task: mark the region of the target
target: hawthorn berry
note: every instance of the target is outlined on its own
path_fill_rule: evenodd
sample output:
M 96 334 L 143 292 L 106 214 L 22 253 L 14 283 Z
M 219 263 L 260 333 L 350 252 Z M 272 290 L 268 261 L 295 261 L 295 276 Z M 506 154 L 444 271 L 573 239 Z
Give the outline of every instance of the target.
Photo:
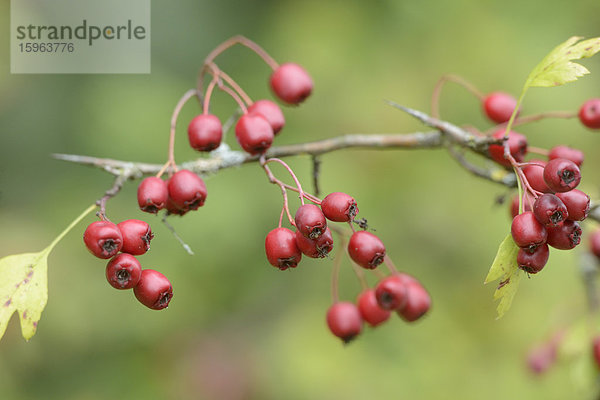
M 140 263 L 133 255 L 126 253 L 120 253 L 112 258 L 107 265 L 106 270 L 106 277 L 109 284 L 116 289 L 130 289 L 137 285 L 140 279 L 142 271 Z
M 562 225 L 555 227 L 547 227 L 547 244 L 555 248 L 563 250 L 568 250 L 577 246 L 581 240 L 582 230 L 578 222 L 567 220 Z
M 324 258 L 330 253 L 333 248 L 333 240 L 331 232 L 327 227 L 323 234 L 316 239 L 310 239 L 306 237 L 299 231 L 295 232 L 297 246 L 304 255 L 313 258 Z
M 302 256 L 302 254 L 296 242 L 296 234 L 287 228 L 280 227 L 272 230 L 267 234 L 265 241 L 266 256 L 270 264 L 282 270 L 285 270 L 289 268 L 295 268 L 300 261 Z
M 550 343 L 534 349 L 528 354 L 527 359 L 527 363 L 530 370 L 534 373 L 539 375 L 545 372 L 553 365 L 556 360 L 557 352 L 556 345 Z
M 211 151 L 219 147 L 222 139 L 222 124 L 217 116 L 210 114 L 202 114 L 193 118 L 188 127 L 188 138 L 191 147 L 198 151 Z
M 408 283 L 415 279 L 405 274 L 398 273 L 389 276 L 381 280 L 376 286 L 375 293 L 377 301 L 380 307 L 385 310 L 397 310 L 401 309 L 406 305 L 408 296 Z
M 354 198 L 347 194 L 342 192 L 334 192 L 327 195 L 321 202 L 321 209 L 326 218 L 335 222 L 345 222 L 352 221 L 358 213 L 358 209 L 357 204 Z
M 98 258 L 105 259 L 111 258 L 121 250 L 123 243 L 123 237 L 118 227 L 114 223 L 107 221 L 95 221 L 88 226 L 85 231 L 83 237 L 84 242 L 89 251 Z
M 143 180 L 138 187 L 137 196 L 139 206 L 142 211 L 155 214 L 160 210 L 166 207 L 168 195 L 167 183 L 161 179 L 156 177 L 148 177 Z
M 240 117 L 236 125 L 235 130 L 237 140 L 241 147 L 247 152 L 253 155 L 264 153 L 272 144 L 274 137 L 273 129 L 267 120 L 262 114 L 254 113 L 246 113 Z
M 374 327 L 388 320 L 391 314 L 389 310 L 382 309 L 378 304 L 374 289 L 366 289 L 357 297 L 357 305 L 362 319 L 367 322 L 370 326 Z
M 298 230 L 305 236 L 310 239 L 316 239 L 322 235 L 327 226 L 326 218 L 320 208 L 313 204 L 305 204 L 299 207 L 295 215 L 295 223 Z
M 141 255 L 147 252 L 150 247 L 150 241 L 154 236 L 149 225 L 143 221 L 135 219 L 130 219 L 121 222 L 117 225 L 123 237 L 123 243 L 121 251 L 127 253 L 134 255 Z
M 513 220 L 511 226 L 511 232 L 513 239 L 518 246 L 522 248 L 528 248 L 532 249 L 546 241 L 547 237 L 547 229 L 539 222 L 530 210 L 516 216 Z
M 600 98 L 593 98 L 586 101 L 581 107 L 578 114 L 580 120 L 582 124 L 591 129 L 600 129 Z
M 520 248 L 517 257 L 517 263 L 519 268 L 530 274 L 535 274 L 542 270 L 548 260 L 549 256 L 549 248 L 547 244 L 543 244 L 538 246 L 534 249 Z
M 508 144 L 510 153 L 517 162 L 522 162 L 527 152 L 527 148 L 528 144 L 525 136 L 519 133 L 512 131 L 510 131 L 508 135 Z M 501 144 L 492 144 L 487 147 L 491 158 L 498 163 L 504 166 L 510 166 L 510 161 L 504 157 L 504 146 Z M 503 139 L 505 131 L 501 129 L 495 132 L 492 137 L 496 139 Z
M 482 104 L 485 113 L 489 119 L 499 124 L 506 122 L 509 120 L 517 104 L 517 100 L 512 96 L 503 92 L 494 92 L 487 95 L 483 100 Z
M 169 304 L 173 295 L 173 289 L 169 280 L 161 273 L 155 270 L 149 269 L 144 269 L 137 284 L 134 288 L 134 294 L 138 301 L 147 307 L 154 310 L 158 310 L 166 308 Z
M 569 217 L 568 209 L 561 199 L 553 194 L 546 193 L 536 199 L 533 208 L 533 212 L 538 221 L 543 225 L 547 227 L 550 226 L 556 226 L 560 224 Z
M 168 186 L 169 199 L 175 207 L 183 211 L 195 210 L 204 204 L 207 194 L 206 186 L 203 180 L 196 174 L 188 170 L 183 169 L 178 171 L 169 179 Z
M 596 336 L 593 340 L 593 356 L 597 367 L 600 368 L 600 337 Z
M 368 269 L 373 269 L 383 262 L 386 253 L 384 244 L 382 242 L 376 235 L 366 231 L 356 231 L 351 237 L 348 244 L 348 252 L 353 261 L 362 267 Z
M 428 312 L 431 306 L 431 297 L 425 288 L 416 280 L 407 280 L 406 285 L 407 292 L 406 299 L 406 304 L 401 308 L 397 310 L 397 314 L 403 319 L 408 322 L 413 322 L 419 319 Z
M 584 159 L 584 155 L 582 151 L 563 145 L 559 145 L 552 148 L 549 152 L 548 156 L 549 160 L 560 158 L 564 158 L 573 162 L 580 168 L 583 163 Z
M 548 161 L 544 169 L 544 175 L 543 173 L 544 180 L 550 189 L 555 192 L 566 192 L 572 190 L 580 183 L 581 177 L 580 170 L 574 162 L 563 158 L 559 158 Z
M 361 315 L 357 306 L 350 302 L 336 302 L 331 306 L 327 312 L 326 319 L 329 328 L 332 333 L 344 341 L 344 343 L 348 343 L 354 339 L 362 330 L 362 320 Z
M 590 235 L 590 249 L 593 254 L 597 257 L 600 258 L 600 229 L 599 229 L 595 231 Z
M 540 192 L 547 193 L 552 192 L 548 186 L 545 182 L 543 178 L 543 174 L 546 163 L 545 161 L 535 159 L 528 162 L 522 169 L 523 173 L 524 173 L 527 180 L 532 188 Z
M 568 218 L 575 221 L 581 221 L 587 218 L 589 212 L 590 206 L 590 197 L 585 193 L 577 189 L 574 189 L 567 192 L 560 193 L 556 193 L 556 195 L 565 205 L 568 211 Z
M 310 76 L 300 65 L 293 63 L 284 63 L 279 66 L 272 74 L 270 78 L 270 84 L 273 91 L 278 98 L 284 102 L 292 105 L 296 105 L 302 102 L 311 94 L 313 87 L 313 82 Z
M 285 118 L 281 109 L 277 104 L 272 101 L 266 99 L 262 99 L 255 102 L 248 107 L 248 112 L 262 115 L 266 119 L 270 125 L 273 131 L 274 135 L 277 135 L 285 125 Z

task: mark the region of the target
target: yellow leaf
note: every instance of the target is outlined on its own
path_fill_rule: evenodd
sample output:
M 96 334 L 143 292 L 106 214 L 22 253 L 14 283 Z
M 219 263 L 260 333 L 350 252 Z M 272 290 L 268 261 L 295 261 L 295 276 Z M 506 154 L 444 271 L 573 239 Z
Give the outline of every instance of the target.
M 500 245 L 498 251 L 486 278 L 484 283 L 486 284 L 497 280 L 501 280 L 494 294 L 494 300 L 500 300 L 497 308 L 498 316 L 497 318 L 501 318 L 510 308 L 514 297 L 518 289 L 522 274 L 516 262 L 517 256 L 519 249 L 513 240 L 511 234 L 508 234 Z

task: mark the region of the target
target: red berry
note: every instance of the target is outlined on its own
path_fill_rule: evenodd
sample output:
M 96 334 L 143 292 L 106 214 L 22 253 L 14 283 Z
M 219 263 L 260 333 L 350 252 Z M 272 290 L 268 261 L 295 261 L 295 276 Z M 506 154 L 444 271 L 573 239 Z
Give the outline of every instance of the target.
M 517 100 L 512 96 L 503 92 L 493 92 L 485 97 L 483 101 L 483 109 L 488 118 L 497 123 L 503 123 L 509 120 L 517 104 Z
M 137 194 L 138 203 L 141 210 L 147 212 L 156 214 L 160 210 L 166 207 L 166 205 L 168 194 L 168 190 L 166 182 L 159 178 L 155 177 L 148 177 L 143 180 L 138 187 Z
M 385 246 L 377 236 L 369 232 L 363 231 L 356 231 L 351 237 L 348 244 L 348 252 L 353 261 L 362 267 L 368 269 L 373 269 L 383 262 L 385 255 Z
M 363 320 L 373 327 L 374 327 L 384 322 L 389 319 L 391 313 L 389 310 L 385 310 L 380 307 L 375 296 L 375 290 L 371 289 L 366 289 L 357 297 L 357 303 L 360 314 Z
M 299 207 L 295 215 L 295 223 L 298 230 L 305 236 L 310 239 L 316 239 L 322 235 L 327 226 L 326 218 L 320 208 L 313 204 L 306 204 Z
M 413 322 L 419 319 L 428 312 L 431 306 L 431 297 L 425 288 L 416 280 L 410 280 L 406 283 L 407 293 L 407 297 L 405 306 L 397 310 L 398 315 L 406 321 L 409 322 Z
M 510 153 L 517 162 L 522 162 L 527 152 L 527 140 L 525 136 L 514 131 L 510 131 L 508 137 L 508 144 Z M 488 147 L 490 156 L 493 160 L 504 166 L 510 166 L 510 162 L 504 156 L 504 148 L 502 144 L 493 144 Z M 497 139 L 500 139 L 504 137 L 504 129 L 499 129 L 492 136 Z
M 553 365 L 556 360 L 557 351 L 556 344 L 550 343 L 534 349 L 530 351 L 527 357 L 527 363 L 530 370 L 536 374 L 541 374 L 545 372 Z
M 568 210 L 566 206 L 559 197 L 553 194 L 546 193 L 539 197 L 534 203 L 533 212 L 538 221 L 543 225 L 547 227 L 550 226 L 556 226 L 560 224 L 569 217 Z
M 593 356 L 597 367 L 600 368 L 600 337 L 595 337 L 593 340 Z
M 581 177 L 580 170 L 574 162 L 566 159 L 558 158 L 549 161 L 544 169 L 544 180 L 550 189 L 556 192 L 566 192 L 572 190 L 580 183 Z
M 591 129 L 600 129 L 600 98 L 594 98 L 586 101 L 581 107 L 579 111 L 579 118 L 582 124 Z
M 150 269 L 143 269 L 141 275 L 140 280 L 134 288 L 135 297 L 144 305 L 151 309 L 158 310 L 166 308 L 171 300 L 173 295 L 173 289 L 169 280 L 160 272 Z
M 209 114 L 201 114 L 192 119 L 192 120 L 188 126 L 188 138 L 191 147 L 199 151 L 211 151 L 215 149 L 220 145 L 222 138 L 222 125 L 219 119 L 215 115 Z
M 264 153 L 272 144 L 274 136 L 273 130 L 268 122 L 263 115 L 255 113 L 249 113 L 242 115 L 238 121 L 235 128 L 236 137 L 241 147 L 247 152 L 253 155 Z
M 120 253 L 112 258 L 107 265 L 106 270 L 106 277 L 109 284 L 116 289 L 130 289 L 137 285 L 140 279 L 142 270 L 140 263 L 135 257 L 127 253 Z
M 600 229 L 595 231 L 590 235 L 590 249 L 593 254 L 597 257 L 600 258 Z
M 547 234 L 546 228 L 538 222 L 532 211 L 528 211 L 514 217 L 511 227 L 511 232 L 513 239 L 518 246 L 522 248 L 528 248 L 532 249 L 546 242 Z
M 549 160 L 560 158 L 564 158 L 573 162 L 580 168 L 584 160 L 584 155 L 582 151 L 576 149 L 561 145 L 551 148 L 548 156 Z
M 398 310 L 403 308 L 407 304 L 408 290 L 408 283 L 415 279 L 405 274 L 394 274 L 385 278 L 378 283 L 375 289 L 376 298 L 380 307 L 385 310 Z
M 286 63 L 279 66 L 272 74 L 270 80 L 271 87 L 276 96 L 283 101 L 289 104 L 296 105 L 302 102 L 311 94 L 313 87 L 313 81 L 306 71 L 300 65 L 293 63 Z
M 134 255 L 141 255 L 147 252 L 150 247 L 150 241 L 154 236 L 149 225 L 143 221 L 135 219 L 130 219 L 121 222 L 117 225 L 123 236 L 123 245 L 121 251 L 127 253 Z
M 358 209 L 357 204 L 353 197 L 345 193 L 339 192 L 334 192 L 329 194 L 322 200 L 321 207 L 323 213 L 327 219 L 336 222 L 345 222 L 352 221 L 358 213 Z
M 269 100 L 263 99 L 255 102 L 248 107 L 248 112 L 262 115 L 266 119 L 270 125 L 273 131 L 274 135 L 277 135 L 285 125 L 285 119 L 283 114 L 279 106 L 275 103 Z
M 169 179 L 168 186 L 169 198 L 172 202 L 174 206 L 184 211 L 195 210 L 204 204 L 207 194 L 206 186 L 203 180 L 196 174 L 188 170 L 179 170 Z
M 540 192 L 547 193 L 551 192 L 550 188 L 548 187 L 543 178 L 544 168 L 547 162 L 540 160 L 531 160 L 522 169 L 523 173 L 524 173 L 527 180 L 532 188 Z
M 582 230 L 578 222 L 566 220 L 563 224 L 557 227 L 547 227 L 547 244 L 555 248 L 563 250 L 568 250 L 574 248 L 580 243 L 582 232 Z
M 123 242 L 123 237 L 118 227 L 114 223 L 106 221 L 97 221 L 90 224 L 86 229 L 83 236 L 84 243 L 90 252 L 97 257 L 104 259 L 111 258 L 121 250 Z
M 304 255 L 313 258 L 324 258 L 330 253 L 333 248 L 333 240 L 330 229 L 326 228 L 325 232 L 318 238 L 314 240 L 308 238 L 301 234 L 300 231 L 296 231 L 295 235 L 296 237 L 296 242 L 298 247 Z
M 346 343 L 348 343 L 356 337 L 361 332 L 362 326 L 362 321 L 360 313 L 357 307 L 353 303 L 347 302 L 336 302 L 328 310 L 326 318 L 329 329 L 333 334 L 341 339 Z
M 302 254 L 296 242 L 296 234 L 287 228 L 276 228 L 268 233 L 265 240 L 265 248 L 267 258 L 270 264 L 282 270 L 285 270 L 289 268 L 295 268 L 300 261 Z
M 589 212 L 590 206 L 590 200 L 589 196 L 585 193 L 577 189 L 574 189 L 567 192 L 557 193 L 556 195 L 565 205 L 568 211 L 568 219 L 576 221 L 581 221 L 587 218 Z
M 188 211 L 189 210 L 184 210 L 175 205 L 171 198 L 170 197 L 167 199 L 166 208 L 169 215 L 177 215 L 181 216 L 185 215 Z
M 517 261 L 519 268 L 531 274 L 535 274 L 542 270 L 548 260 L 549 256 L 549 249 L 547 244 L 543 244 L 538 246 L 533 250 L 521 248 L 517 255 Z

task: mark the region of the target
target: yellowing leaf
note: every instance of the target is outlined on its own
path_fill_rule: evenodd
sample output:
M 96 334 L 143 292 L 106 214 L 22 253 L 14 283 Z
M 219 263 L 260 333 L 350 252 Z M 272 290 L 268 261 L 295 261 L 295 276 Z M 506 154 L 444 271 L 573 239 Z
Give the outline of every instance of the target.
M 47 302 L 47 260 L 49 248 L 39 253 L 28 253 L 8 256 L 0 259 L 0 338 L 2 337 L 12 314 L 17 311 L 20 319 L 23 338 L 28 340 L 35 334 L 41 314 Z
M 577 43 L 582 37 L 571 37 L 565 42 L 558 46 L 543 59 L 531 72 L 526 82 L 525 87 L 548 87 L 557 86 L 577 80 L 577 78 L 589 73 L 588 69 L 578 64 L 571 61 L 589 57 L 600 51 L 600 37 L 586 40 Z
M 48 296 L 47 273 L 47 260 L 49 255 L 58 242 L 82 219 L 97 206 L 93 204 L 80 215 L 45 249 L 37 253 L 27 253 L 6 256 L 0 259 L 0 339 L 3 337 L 10 319 L 14 312 L 18 312 L 23 337 L 28 340 L 35 334 L 42 312 L 46 305 Z
M 494 294 L 494 300 L 501 299 L 497 309 L 499 319 L 510 309 L 514 297 L 517 291 L 522 274 L 516 262 L 517 256 L 519 249 L 513 240 L 511 234 L 508 234 L 499 247 L 498 251 L 486 278 L 484 284 L 500 279 L 500 282 Z

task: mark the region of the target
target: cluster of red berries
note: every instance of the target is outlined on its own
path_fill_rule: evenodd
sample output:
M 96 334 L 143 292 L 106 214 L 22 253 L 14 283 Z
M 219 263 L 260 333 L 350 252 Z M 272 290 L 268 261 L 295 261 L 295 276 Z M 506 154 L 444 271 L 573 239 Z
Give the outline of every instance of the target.
M 271 145 L 275 137 L 285 125 L 285 118 L 279 106 L 271 100 L 262 99 L 248 105 L 246 110 L 236 123 L 235 132 L 238 143 L 245 151 L 253 155 L 264 153 Z M 273 92 L 280 100 L 290 105 L 297 105 L 306 99 L 311 94 L 313 87 L 312 79 L 302 67 L 294 63 L 285 63 L 276 68 L 270 77 L 270 85 Z M 220 145 L 223 135 L 221 122 L 217 116 L 205 112 L 192 119 L 188 126 L 188 138 L 191 147 L 199 151 L 212 151 Z
M 334 192 L 326 196 L 320 203 L 320 208 L 313 204 L 304 204 L 298 208 L 294 220 L 296 231 L 281 227 L 275 228 L 267 234 L 265 241 L 266 256 L 270 264 L 281 270 L 297 267 L 303 255 L 313 258 L 325 258 L 333 248 L 333 238 L 326 221 L 353 223 L 359 210 L 355 199 L 346 193 Z M 366 289 L 358 296 L 356 304 L 351 302 L 337 301 L 328 309 L 326 320 L 331 332 L 347 343 L 361 332 L 363 320 L 374 327 L 388 320 L 392 311 L 396 311 L 404 319 L 409 322 L 416 321 L 429 310 L 431 302 L 430 296 L 424 288 L 415 278 L 403 273 L 395 273 L 379 281 L 375 289 Z M 365 230 L 360 230 L 353 233 L 348 242 L 347 251 L 352 261 L 364 269 L 371 270 L 383 263 L 386 256 L 385 246 L 377 236 Z
M 372 327 L 376 327 L 389 319 L 393 310 L 406 322 L 415 322 L 428 312 L 431 306 L 431 298 L 427 291 L 417 279 L 405 273 L 394 273 L 380 281 L 374 288 L 365 289 L 357 298 L 356 303 L 340 301 L 333 304 L 327 312 L 327 324 L 332 333 L 347 343 L 354 339 L 362 330 L 363 320 Z
M 589 196 L 576 188 L 581 180 L 580 168 L 585 157 L 581 151 L 565 146 L 556 146 L 547 152 L 548 161 L 536 159 L 528 162 L 523 162 L 528 150 L 527 138 L 519 133 L 510 130 L 505 143 L 489 145 L 489 155 L 493 160 L 504 166 L 514 168 L 525 192 L 522 198 L 514 197 L 511 204 L 512 223 L 511 230 L 513 239 L 520 248 L 517 258 L 518 267 L 531 274 L 539 272 L 546 265 L 549 255 L 549 246 L 564 250 L 572 249 L 580 243 L 582 231 L 579 222 L 584 220 L 588 215 L 590 204 Z M 497 92 L 484 97 L 483 104 L 485 113 L 494 122 L 503 123 L 508 121 L 516 106 L 516 99 L 505 93 Z M 600 99 L 590 99 L 581 106 L 578 115 L 582 124 L 593 129 L 600 129 Z M 502 140 L 505 136 L 505 128 L 500 128 L 493 133 L 492 137 Z M 523 212 L 519 213 L 519 201 L 523 201 Z
M 581 177 L 579 167 L 583 159 L 583 154 L 579 151 L 563 146 L 557 146 L 550 151 L 548 163 L 538 159 L 524 164 L 523 174 L 531 190 L 525 196 L 525 207 L 522 213 L 518 213 L 518 198 L 514 199 L 511 205 L 513 216 L 511 231 L 513 239 L 520 248 L 517 258 L 518 267 L 531 274 L 539 272 L 547 262 L 549 255 L 549 246 L 563 250 L 572 249 L 580 243 L 582 231 L 579 222 L 587 218 L 591 201 L 587 194 L 574 188 L 579 184 Z
M 149 177 L 144 179 L 138 187 L 137 196 L 139 208 L 143 211 L 156 214 L 162 209 L 166 209 L 169 214 L 183 215 L 190 211 L 195 210 L 204 205 L 207 194 L 206 186 L 201 177 L 188 170 L 179 170 L 172 175 L 169 179 L 165 181 L 158 177 Z
M 152 309 L 159 310 L 167 307 L 173 295 L 172 285 L 162 273 L 152 269 L 142 269 L 139 261 L 133 256 L 145 254 L 149 249 L 153 235 L 150 227 L 146 222 L 135 219 L 130 219 L 116 224 L 105 220 L 92 222 L 86 229 L 83 236 L 84 243 L 90 252 L 97 257 L 103 259 L 110 259 L 106 267 L 106 279 L 111 286 L 117 289 L 133 289 L 135 297 L 143 304 Z

